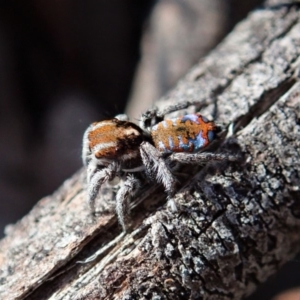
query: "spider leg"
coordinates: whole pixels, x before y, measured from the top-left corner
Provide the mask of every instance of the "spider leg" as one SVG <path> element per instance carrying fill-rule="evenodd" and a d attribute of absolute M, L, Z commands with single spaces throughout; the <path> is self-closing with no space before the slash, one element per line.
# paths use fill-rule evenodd
<path fill-rule="evenodd" d="M 196 111 L 198 111 L 202 108 L 212 103 L 213 102 L 209 99 L 208 99 L 204 101 L 194 100 L 196 101 L 186 101 L 179 103 L 174 104 L 167 107 L 161 112 L 161 114 L 163 117 L 167 114 L 178 111 L 179 110 L 185 109 L 191 106 L 196 106 Z"/>
<path fill-rule="evenodd" d="M 89 184 L 88 185 L 88 200 L 91 211 L 93 214 L 95 211 L 95 200 L 102 185 L 106 182 L 113 179 L 116 175 L 116 173 L 120 168 L 119 164 L 113 162 L 106 167 L 99 169 L 99 167 L 95 169 L 95 166 L 89 166 L 94 163 L 90 163 L 88 167 L 88 173 L 87 180 Z"/>
<path fill-rule="evenodd" d="M 118 192 L 116 196 L 116 211 L 120 225 L 122 226 L 124 233 L 126 230 L 126 217 L 128 209 L 128 200 L 129 200 L 131 196 L 133 196 L 140 186 L 140 182 L 139 181 L 136 177 L 131 174 L 129 174 L 121 187 Z"/>
<path fill-rule="evenodd" d="M 221 153 L 200 152 L 202 153 L 186 154 L 188 153 L 174 153 L 167 158 L 167 161 L 172 162 L 178 162 L 184 164 L 204 164 L 211 161 L 236 161 L 240 158 L 238 157 L 240 156 Z"/>
<path fill-rule="evenodd" d="M 140 126 L 142 129 L 150 131 L 151 127 L 164 120 L 165 115 L 174 112 L 187 108 L 194 105 L 196 107 L 196 111 L 198 111 L 202 108 L 212 103 L 212 101 L 208 99 L 204 101 L 197 101 L 199 100 L 191 101 L 186 101 L 172 105 L 171 105 L 167 107 L 161 111 L 156 107 L 153 107 L 149 109 L 144 113 L 142 114 L 140 122 Z"/>
<path fill-rule="evenodd" d="M 160 122 L 164 119 L 164 115 L 160 113 L 158 108 L 157 107 L 153 107 L 151 108 L 150 108 L 145 112 L 141 115 L 141 118 L 139 124 L 142 129 L 148 131 L 150 131 L 152 126 L 153 126 Z"/>
<path fill-rule="evenodd" d="M 148 142 L 143 142 L 140 147 L 140 151 L 143 163 L 145 166 L 146 173 L 149 178 L 153 180 L 156 179 L 157 182 L 162 183 L 164 187 L 166 192 L 171 196 L 175 193 L 175 189 L 177 181 L 170 170 L 169 166 L 165 162 L 164 158 L 162 157 L 160 152 L 152 145 Z"/>

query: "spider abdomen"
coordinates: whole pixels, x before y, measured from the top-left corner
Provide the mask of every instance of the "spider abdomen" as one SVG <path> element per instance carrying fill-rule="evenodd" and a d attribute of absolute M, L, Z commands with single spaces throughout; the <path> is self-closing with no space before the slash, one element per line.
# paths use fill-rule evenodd
<path fill-rule="evenodd" d="M 194 153 L 205 147 L 214 139 L 217 126 L 216 126 L 214 122 L 208 121 L 206 118 L 199 114 L 190 114 L 174 119 L 167 119 L 152 127 L 151 132 L 152 139 L 155 146 L 160 152 L 165 153 L 181 152 Z"/>

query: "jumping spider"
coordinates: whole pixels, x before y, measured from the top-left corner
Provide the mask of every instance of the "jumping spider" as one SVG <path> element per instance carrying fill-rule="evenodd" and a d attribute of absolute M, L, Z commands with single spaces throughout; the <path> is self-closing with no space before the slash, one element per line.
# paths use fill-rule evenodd
<path fill-rule="evenodd" d="M 87 129 L 84 133 L 82 159 L 87 168 L 88 198 L 91 209 L 94 213 L 94 204 L 100 188 L 105 182 L 113 180 L 116 176 L 125 177 L 123 183 L 116 196 L 116 210 L 119 221 L 124 231 L 126 231 L 125 217 L 126 209 L 126 203 L 139 187 L 139 180 L 136 176 L 137 172 L 144 172 L 149 179 L 162 183 L 168 195 L 173 196 L 176 190 L 176 179 L 172 172 L 171 164 L 177 163 L 192 164 L 201 164 L 208 161 L 217 160 L 235 160 L 235 156 L 224 154 L 201 152 L 216 136 L 220 128 L 213 122 L 208 120 L 200 114 L 190 114 L 173 119 L 163 119 L 166 114 L 189 107 L 190 103 L 171 106 L 162 112 L 155 108 L 151 109 L 142 115 L 140 126 L 128 121 L 126 115 L 119 115 L 112 119 L 93 123 Z"/>

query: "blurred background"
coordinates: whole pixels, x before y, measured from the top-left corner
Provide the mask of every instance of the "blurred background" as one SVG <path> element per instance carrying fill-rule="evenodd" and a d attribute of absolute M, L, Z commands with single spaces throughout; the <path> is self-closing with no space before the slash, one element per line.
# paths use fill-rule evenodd
<path fill-rule="evenodd" d="M 133 121 L 138 119 L 139 115 L 167 91 L 173 87 L 181 76 L 202 57 L 218 44 L 237 22 L 246 17 L 249 12 L 263 2 L 258 0 L 162 0 L 158 1 L 150 0 L 91 0 L 87 1 L 55 0 L 36 0 L 18 1 L 2 1 L 0 8 L 0 188 L 0 238 L 4 235 L 4 225 L 15 222 L 29 211 L 40 198 L 55 191 L 63 181 L 81 167 L 81 145 L 83 132 L 91 122 L 109 118 L 126 110 Z"/>
<path fill-rule="evenodd" d="M 157 99 L 173 86 L 180 77 L 195 63 L 221 40 L 231 28 L 261 1 L 256 1 L 196 0 L 164 0 L 160 1 L 146 0 L 91 0 L 87 1 L 55 0 L 38 0 L 16 1 L 2 1 L 0 8 L 0 188 L 0 238 L 6 224 L 15 222 L 30 210 L 33 205 L 42 197 L 53 192 L 66 179 L 81 167 L 81 145 L 83 132 L 91 122 L 109 118 L 123 112 L 129 102 L 127 110 L 132 120 L 136 120 L 144 109 L 148 108 Z"/>

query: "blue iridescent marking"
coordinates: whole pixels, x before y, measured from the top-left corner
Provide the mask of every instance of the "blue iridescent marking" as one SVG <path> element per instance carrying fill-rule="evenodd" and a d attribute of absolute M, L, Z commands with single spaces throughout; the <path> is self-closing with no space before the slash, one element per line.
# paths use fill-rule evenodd
<path fill-rule="evenodd" d="M 183 116 L 181 120 L 183 122 L 187 121 L 188 120 L 189 120 L 197 124 L 200 124 L 198 120 L 199 118 L 199 116 L 195 114 L 189 114 L 184 116 Z"/>
<path fill-rule="evenodd" d="M 174 143 L 172 137 L 169 136 L 168 139 L 170 151 L 171 150 L 175 149 L 174 148 Z"/>
<path fill-rule="evenodd" d="M 207 141 L 202 137 L 202 132 L 201 130 L 198 134 L 194 143 L 194 151 L 197 151 L 204 146 Z"/>
<path fill-rule="evenodd" d="M 213 131 L 208 131 L 207 137 L 208 135 L 208 140 L 211 142 L 213 139 L 214 141 L 215 135 Z"/>
<path fill-rule="evenodd" d="M 203 121 L 206 123 L 210 121 L 204 116 L 201 116 Z"/>
<path fill-rule="evenodd" d="M 197 152 L 198 151 L 202 148 L 203 148 L 207 141 L 202 137 L 202 131 L 200 131 L 198 135 L 197 135 L 195 139 L 190 138 L 188 139 L 188 143 L 184 144 L 182 140 L 181 136 L 178 136 L 179 142 L 179 147 L 185 152 L 189 152 L 192 146 L 193 152 Z"/>
<path fill-rule="evenodd" d="M 189 142 L 186 144 L 183 143 L 182 138 L 181 136 L 178 136 L 179 142 L 179 146 L 181 150 L 182 148 L 184 152 L 189 152 L 191 144 L 191 143 L 190 139 Z"/>

